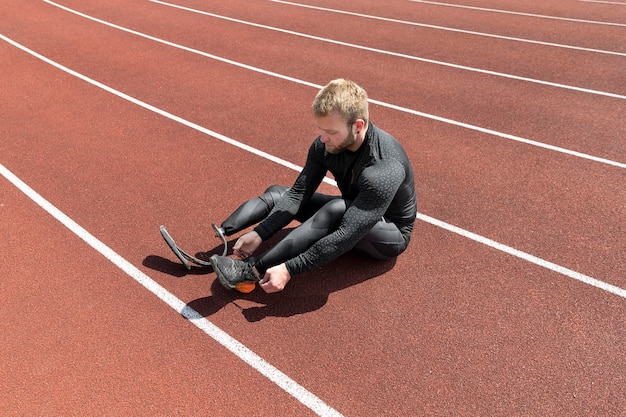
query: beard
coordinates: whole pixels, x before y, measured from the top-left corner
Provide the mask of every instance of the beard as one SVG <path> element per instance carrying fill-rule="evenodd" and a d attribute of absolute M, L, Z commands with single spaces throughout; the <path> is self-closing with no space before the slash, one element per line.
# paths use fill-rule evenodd
<path fill-rule="evenodd" d="M 350 130 L 345 138 L 338 145 L 334 146 L 329 143 L 326 144 L 326 151 L 332 154 L 337 154 L 351 147 L 356 141 L 356 135 Z"/>

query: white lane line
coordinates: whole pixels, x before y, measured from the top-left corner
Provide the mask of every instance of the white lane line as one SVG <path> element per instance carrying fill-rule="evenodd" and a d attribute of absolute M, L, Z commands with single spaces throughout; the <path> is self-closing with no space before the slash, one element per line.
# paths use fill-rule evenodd
<path fill-rule="evenodd" d="M 254 352 L 212 323 L 152 279 L 82 227 L 44 198 L 0 163 L 0 174 L 38 205 L 103 256 L 177 312 L 187 319 L 213 339 L 253 368 L 320 416 L 341 416 L 341 414 L 279 370 L 270 364 Z"/>
<path fill-rule="evenodd" d="M 460 127 L 494 136 L 557 152 L 600 163 L 626 169 L 626 163 L 619 162 L 548 144 L 520 137 L 473 125 L 434 115 L 376 100 L 370 99 L 369 102 L 378 105 L 421 117 Z M 309 86 L 318 90 L 323 86 L 313 83 L 248 65 L 177 44 L 120 26 L 85 14 L 55 3 L 49 0 L 43 0 L 44 2 L 82 17 L 105 25 L 120 30 L 166 45 L 199 55 L 221 62 L 266 75 L 303 85 Z"/>
<path fill-rule="evenodd" d="M 623 298 L 626 298 L 626 290 L 616 286 L 553 263 L 490 239 L 444 222 L 424 214 L 418 213 L 417 218 L 431 224 L 465 237 L 516 257 L 553 271 L 584 283 L 601 289 Z"/>
<path fill-rule="evenodd" d="M 397 19 L 388 18 L 341 10 L 303 4 L 282 0 L 269 0 L 273 2 L 323 11 L 360 17 L 370 19 L 384 21 L 412 26 L 428 28 L 459 33 L 492 38 L 540 45 L 561 48 L 597 53 L 622 56 L 626 56 L 626 53 L 581 47 L 570 45 L 546 42 L 528 39 L 505 36 L 479 32 L 452 28 L 448 27 L 432 25 Z"/>
<path fill-rule="evenodd" d="M 380 54 L 392 56 L 461 70 L 527 82 L 558 88 L 626 100 L 626 96 L 618 94 L 563 84 L 551 82 L 530 78 L 476 68 L 404 54 L 335 40 L 265 25 L 219 15 L 204 11 L 168 3 L 158 0 L 148 0 L 154 3 L 198 14 L 259 28 L 324 42 Z"/>
<path fill-rule="evenodd" d="M 408 0 L 412 2 L 459 8 L 483 11 L 524 16 L 529 17 L 540 18 L 573 22 L 591 24 L 614 26 L 622 27 L 626 27 L 626 24 L 609 22 L 569 18 L 556 16 L 544 15 L 520 12 L 511 11 L 496 9 L 486 8 L 471 6 L 431 1 L 421 0 Z"/>
<path fill-rule="evenodd" d="M 609 1 L 591 0 L 579 0 L 577 1 L 592 3 L 610 4 L 615 5 L 626 5 L 626 2 L 619 2 Z"/>
<path fill-rule="evenodd" d="M 29 54 L 67 73 L 132 103 L 196 130 L 220 140 L 238 147 L 251 153 L 293 170 L 300 171 L 301 167 L 247 145 L 205 128 L 134 98 L 59 64 L 0 34 L 0 38 Z M 566 268 L 518 250 L 492 240 L 423 214 L 418 213 L 417 218 L 421 220 L 499 250 L 516 257 L 520 258 L 569 277 L 601 289 L 626 299 L 626 290 L 620 288 L 588 276 Z M 335 182 L 328 178 L 324 178 L 329 183 L 336 186 Z"/>

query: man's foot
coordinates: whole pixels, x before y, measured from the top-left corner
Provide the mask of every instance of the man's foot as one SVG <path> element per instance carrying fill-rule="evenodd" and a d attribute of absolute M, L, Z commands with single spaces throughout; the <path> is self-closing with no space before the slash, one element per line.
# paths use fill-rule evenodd
<path fill-rule="evenodd" d="M 248 293 L 254 290 L 256 284 L 260 279 L 253 268 L 248 262 L 217 255 L 210 256 L 210 261 L 217 276 L 221 284 L 228 289 L 234 289 L 244 293 Z"/>

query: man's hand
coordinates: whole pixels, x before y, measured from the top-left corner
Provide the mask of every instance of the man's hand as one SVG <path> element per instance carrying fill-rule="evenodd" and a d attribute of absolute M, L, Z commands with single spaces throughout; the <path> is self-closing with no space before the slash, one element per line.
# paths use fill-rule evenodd
<path fill-rule="evenodd" d="M 252 231 L 243 235 L 238 239 L 233 247 L 233 252 L 237 255 L 243 259 L 250 257 L 262 243 L 262 238 L 254 231 Z"/>
<path fill-rule="evenodd" d="M 267 293 L 273 293 L 281 291 L 284 289 L 291 277 L 284 263 L 268 269 L 263 278 L 259 282 L 260 287 Z"/>

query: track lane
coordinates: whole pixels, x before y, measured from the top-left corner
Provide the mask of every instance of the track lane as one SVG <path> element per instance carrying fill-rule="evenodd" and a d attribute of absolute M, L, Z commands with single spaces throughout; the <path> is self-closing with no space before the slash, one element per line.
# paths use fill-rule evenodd
<path fill-rule="evenodd" d="M 497 0 L 484 0 L 469 2 L 450 1 L 444 2 L 426 2 L 406 0 L 391 0 L 382 5 L 374 0 L 359 1 L 358 7 L 376 10 L 378 15 L 383 16 L 387 13 L 393 13 L 410 15 L 419 13 L 431 19 L 438 19 L 443 22 L 462 22 L 469 25 L 482 25 L 486 22 L 495 25 L 500 24 L 504 30 L 507 25 L 501 18 L 515 15 L 526 20 L 530 17 L 546 23 L 576 21 L 597 22 L 601 28 L 605 23 L 622 25 L 626 23 L 623 13 L 623 7 L 618 5 L 600 4 L 591 5 L 576 1 L 564 0 L 553 0 L 548 2 L 516 0 L 508 1 L 505 6 Z M 316 0 L 316 6 L 329 7 L 337 7 L 337 0 Z M 470 8 L 499 9 L 501 13 L 479 10 Z M 523 31 L 525 27 L 516 25 L 507 29 Z M 312 2 L 300 1 L 293 3 L 308 4 Z M 559 32 L 553 32 L 551 36 L 560 36 Z"/>
<path fill-rule="evenodd" d="M 349 5 L 335 1 L 319 2 L 292 2 L 284 0 L 269 0 L 278 4 L 351 16 L 361 16 L 371 20 L 392 22 L 404 25 L 431 29 L 447 32 L 448 36 L 455 33 L 463 33 L 475 36 L 496 39 L 501 37 L 523 43 L 548 44 L 594 49 L 608 52 L 612 51 L 622 54 L 626 52 L 617 40 L 622 39 L 626 16 L 622 8 L 613 6 L 611 11 L 594 15 L 588 7 L 580 10 L 570 21 L 557 11 L 544 11 L 545 14 L 555 16 L 554 21 L 528 16 L 517 16 L 504 14 L 497 16 L 485 11 L 468 11 L 433 5 L 415 3 L 411 5 L 409 1 L 402 0 L 379 3 L 372 1 L 362 1 L 355 5 Z M 525 7 L 530 4 L 534 11 L 539 11 L 543 5 L 539 2 L 524 2 Z M 566 4 L 559 6 L 564 10 L 571 11 L 573 2 L 566 0 Z M 197 1 L 185 1 L 186 4 L 202 4 Z M 472 57 L 456 56 L 460 59 Z"/>
<path fill-rule="evenodd" d="M 545 21 L 558 21 L 582 23 L 605 26 L 611 26 L 626 27 L 626 23 L 620 23 L 619 19 L 607 20 L 605 16 L 595 20 L 591 19 L 587 16 L 587 10 L 584 10 L 583 17 L 575 17 L 576 13 L 569 10 L 563 10 L 563 6 L 573 4 L 570 2 L 550 2 L 549 7 L 545 7 L 541 10 L 537 10 L 537 6 L 533 3 L 529 4 L 518 3 L 504 7 L 495 5 L 491 6 L 484 4 L 466 4 L 455 2 L 443 2 L 428 0 L 408 0 L 414 3 L 432 5 L 439 7 L 452 8 L 459 10 L 476 12 L 484 14 L 496 14 L 510 16 L 516 16 L 529 17 L 535 19 L 545 19 Z M 582 6 L 580 3 L 575 6 Z"/>

